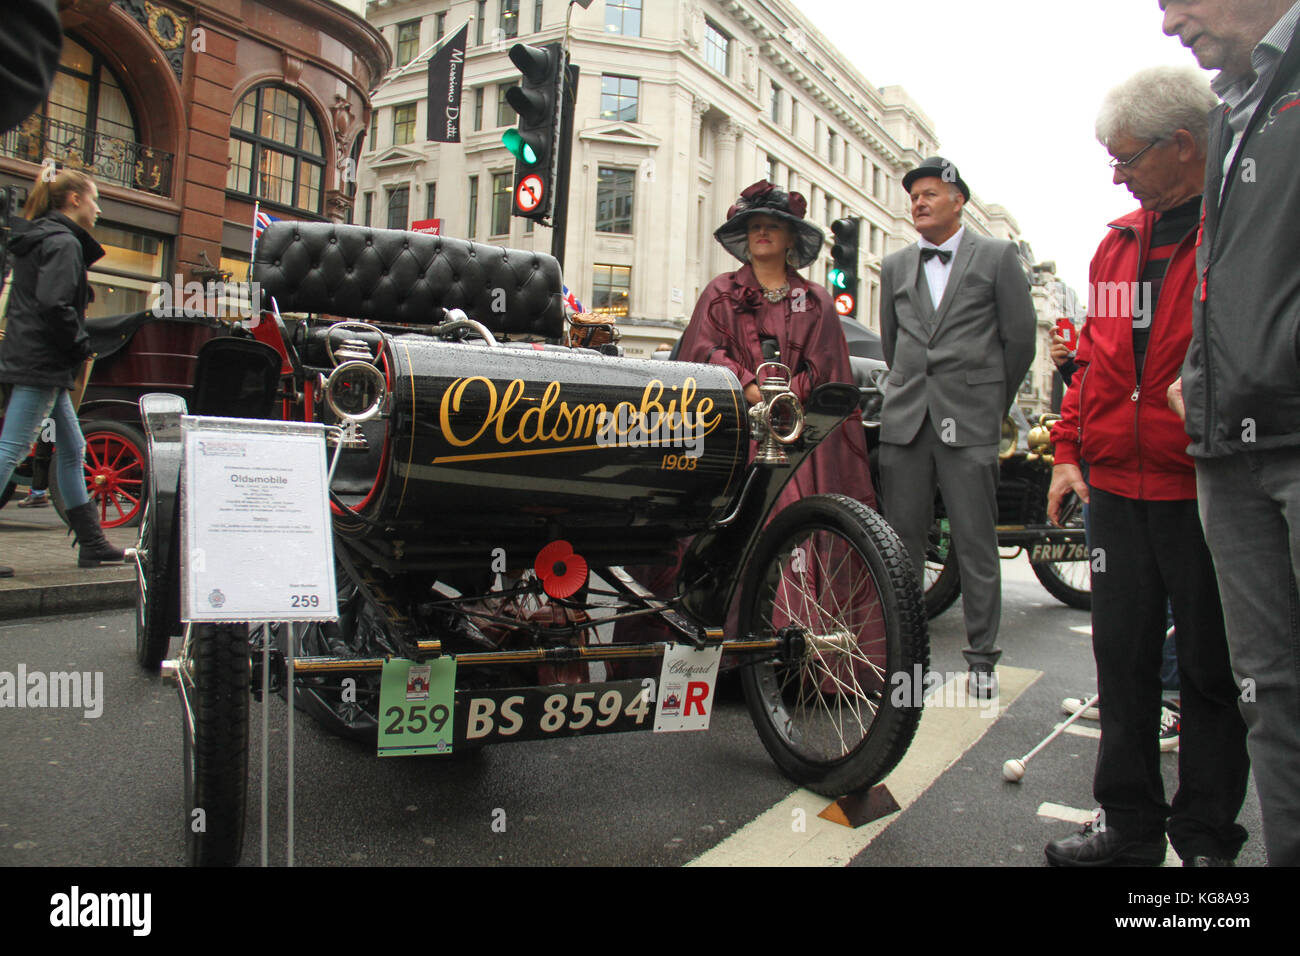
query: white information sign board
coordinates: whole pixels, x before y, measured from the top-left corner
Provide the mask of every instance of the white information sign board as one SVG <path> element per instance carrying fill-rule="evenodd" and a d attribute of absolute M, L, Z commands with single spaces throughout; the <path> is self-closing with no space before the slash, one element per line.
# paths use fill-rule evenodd
<path fill-rule="evenodd" d="M 324 437 L 326 425 L 182 416 L 182 619 L 187 622 L 239 621 L 260 622 L 336 620 L 338 616 Z"/>

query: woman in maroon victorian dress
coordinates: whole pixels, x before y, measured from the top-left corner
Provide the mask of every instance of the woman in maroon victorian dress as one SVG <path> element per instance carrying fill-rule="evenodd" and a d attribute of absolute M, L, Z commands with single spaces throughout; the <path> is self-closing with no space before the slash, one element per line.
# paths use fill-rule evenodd
<path fill-rule="evenodd" d="M 749 187 L 729 210 L 727 222 L 715 232 L 715 238 L 744 264 L 737 271 L 719 275 L 703 290 L 682 340 L 677 360 L 725 365 L 738 377 L 750 406 L 761 400 L 755 372 L 765 361 L 778 361 L 791 369 L 790 389 L 805 405 L 815 387 L 827 382 L 854 383 L 846 340 L 827 289 L 803 278 L 794 270 L 807 267 L 822 254 L 824 233 L 803 218 L 807 204 L 799 193 L 785 193 L 764 180 Z M 876 509 L 864 432 L 860 417 L 854 414 L 824 439 L 781 492 L 772 515 L 807 495 L 830 493 L 844 494 Z M 877 594 L 873 582 L 838 580 L 825 583 L 843 612 L 855 618 L 862 644 L 883 647 Z M 800 608 L 820 590 L 814 581 L 821 573 L 814 567 L 810 576 L 783 586 L 777 602 L 785 608 Z M 670 567 L 628 569 L 661 598 L 671 598 L 678 569 Z M 616 630 L 615 642 L 670 638 L 659 621 L 623 622 Z M 882 690 L 875 649 L 866 653 L 873 662 L 860 665 L 857 686 Z M 841 663 L 820 681 L 824 693 L 853 682 Z M 734 602 L 725 627 L 729 637 L 737 633 L 739 601 Z M 751 441 L 749 459 L 752 463 L 758 445 Z M 804 607 L 800 615 L 821 613 Z"/>
<path fill-rule="evenodd" d="M 678 360 L 725 365 L 738 377 L 751 406 L 761 400 L 754 372 L 770 356 L 791 369 L 790 389 L 805 405 L 815 387 L 827 382 L 854 383 L 847 345 L 829 294 L 822 285 L 805 280 L 794 270 L 808 267 L 823 252 L 824 234 L 804 218 L 807 203 L 799 192 L 787 193 L 763 180 L 748 187 L 728 212 L 727 222 L 716 230 L 715 238 L 744 264 L 739 270 L 717 276 L 701 294 L 679 350 Z M 784 489 L 773 514 L 807 494 L 842 493 L 876 508 L 862 423 L 855 414 L 823 442 Z M 751 444 L 751 462 L 756 445 Z"/>

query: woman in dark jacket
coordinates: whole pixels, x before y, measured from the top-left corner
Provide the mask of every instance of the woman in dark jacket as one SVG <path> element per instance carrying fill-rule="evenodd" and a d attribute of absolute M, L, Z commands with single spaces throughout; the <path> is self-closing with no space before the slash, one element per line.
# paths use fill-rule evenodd
<path fill-rule="evenodd" d="M 104 561 L 122 561 L 124 554 L 105 539 L 86 489 L 83 469 L 84 441 L 70 396 L 80 369 L 91 354 L 83 317 L 91 295 L 86 269 L 105 253 L 89 232 L 99 215 L 98 190 L 88 174 L 66 169 L 54 175 L 42 174 L 28 198 L 23 219 L 16 222 L 8 246 L 14 260 L 4 339 L 0 341 L 0 383 L 12 386 L 0 439 L 0 487 L 6 487 L 17 463 L 26 457 L 47 415 L 54 420 L 58 480 L 68 507 L 67 518 L 80 546 L 78 566 L 93 567 Z"/>

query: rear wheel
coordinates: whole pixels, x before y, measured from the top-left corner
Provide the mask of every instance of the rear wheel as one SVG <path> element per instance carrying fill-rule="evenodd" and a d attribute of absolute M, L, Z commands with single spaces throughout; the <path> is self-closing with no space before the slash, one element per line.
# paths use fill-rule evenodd
<path fill-rule="evenodd" d="M 195 624 L 183 650 L 179 676 L 183 704 L 185 817 L 184 822 L 188 864 L 195 866 L 233 866 L 238 862 L 242 848 L 246 805 L 250 684 L 250 662 L 247 624 Z"/>
<path fill-rule="evenodd" d="M 1091 561 L 1082 561 L 1037 563 L 1030 564 L 1037 578 L 1051 595 L 1068 606 L 1081 610 L 1091 610 Z M 1082 507 L 1076 495 L 1072 493 L 1062 503 L 1062 523 L 1064 527 L 1082 529 L 1084 525 Z"/>
<path fill-rule="evenodd" d="M 86 442 L 85 459 L 85 477 L 90 500 L 96 504 L 96 513 L 102 528 L 107 529 L 138 524 L 145 502 L 147 462 L 145 438 L 137 428 L 114 421 L 93 421 L 82 424 Z M 57 469 L 51 468 L 50 485 L 53 503 L 66 523 L 66 508 L 57 479 Z"/>
<path fill-rule="evenodd" d="M 890 693 L 902 673 L 905 683 L 928 666 L 928 636 L 921 591 L 907 553 L 891 527 L 876 513 L 856 501 L 839 495 L 819 495 L 800 500 L 777 515 L 762 535 L 746 571 L 741 600 L 741 633 L 759 639 L 794 634 L 787 659 L 748 665 L 741 675 L 748 707 L 763 745 L 783 772 L 796 782 L 824 795 L 836 796 L 870 787 L 886 775 L 904 754 L 919 722 L 921 707 L 915 696 Z"/>
<path fill-rule="evenodd" d="M 934 619 L 952 606 L 960 595 L 961 589 L 959 570 L 947 518 L 937 518 L 932 526 L 928 539 L 925 563 L 924 599 L 928 619 Z"/>

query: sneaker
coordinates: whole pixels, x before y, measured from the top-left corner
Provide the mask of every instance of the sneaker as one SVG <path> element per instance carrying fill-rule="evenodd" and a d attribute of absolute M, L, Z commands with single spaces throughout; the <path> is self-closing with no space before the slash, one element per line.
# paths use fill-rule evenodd
<path fill-rule="evenodd" d="M 1178 748 L 1181 723 L 1180 711 L 1176 705 L 1169 702 L 1162 702 L 1161 718 L 1159 738 L 1161 752 L 1171 752 Z"/>
<path fill-rule="evenodd" d="M 1099 701 L 1095 704 L 1086 708 L 1084 706 L 1090 698 L 1084 697 L 1067 697 L 1062 702 L 1062 709 L 1065 714 L 1072 715 L 1083 709 L 1082 719 L 1099 721 Z"/>
<path fill-rule="evenodd" d="M 1141 841 L 1128 838 L 1112 827 L 1101 830 L 1096 829 L 1090 820 L 1079 833 L 1049 843 L 1045 849 L 1046 858 L 1051 865 L 1065 867 L 1138 866 L 1160 866 L 1165 859 L 1167 842 L 1163 834 L 1157 839 Z"/>
<path fill-rule="evenodd" d="M 50 497 L 48 492 L 40 492 L 30 491 L 27 497 L 17 503 L 17 507 L 22 508 L 37 508 L 50 506 Z"/>

